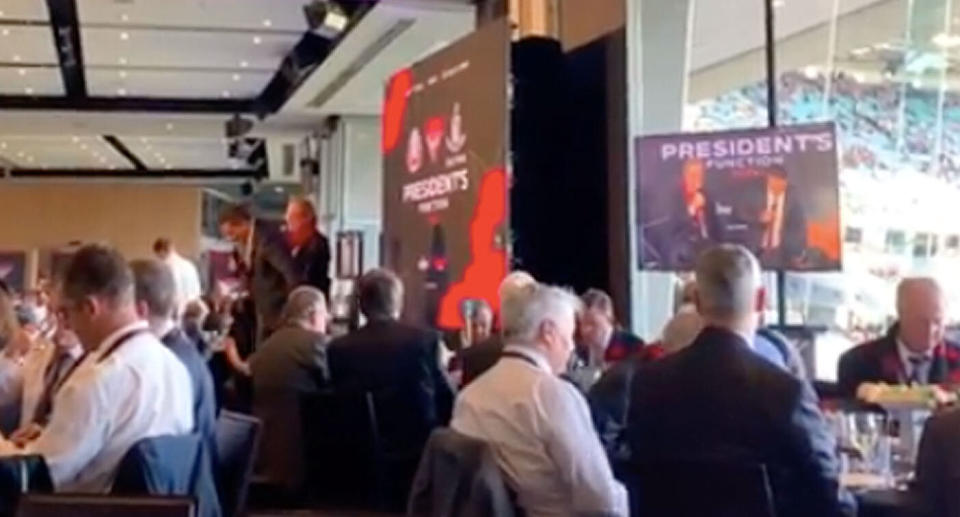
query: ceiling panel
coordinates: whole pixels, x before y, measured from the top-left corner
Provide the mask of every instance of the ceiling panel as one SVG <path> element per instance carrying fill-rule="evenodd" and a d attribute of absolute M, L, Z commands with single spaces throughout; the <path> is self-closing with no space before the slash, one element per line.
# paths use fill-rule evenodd
<path fill-rule="evenodd" d="M 77 2 L 81 23 L 120 23 L 158 25 L 169 25 L 189 27 L 233 28 L 255 30 L 281 30 L 302 32 L 307 29 L 302 9 L 305 1 L 295 0 L 135 0 L 111 2 L 104 0 L 85 0 Z"/>
<path fill-rule="evenodd" d="M 271 34 L 257 36 L 241 33 L 205 32 L 196 31 L 124 30 L 99 28 L 84 28 L 81 35 L 87 65 L 114 65 L 125 64 L 135 66 L 205 68 L 242 68 L 244 64 L 252 69 L 275 70 L 284 56 L 299 41 L 299 35 Z M 253 38 L 260 38 L 260 44 L 255 44 Z M 127 34 L 127 39 L 123 39 L 123 34 Z"/>
<path fill-rule="evenodd" d="M 232 73 L 228 72 L 193 72 L 167 71 L 87 69 L 86 75 L 88 91 L 91 96 L 111 96 L 126 95 L 130 96 L 178 98 L 255 98 L 273 75 L 271 73 L 257 72 Z"/>
<path fill-rule="evenodd" d="M 22 20 L 45 21 L 49 19 L 49 15 L 46 6 L 46 2 L 39 0 L 3 0 L 0 4 L 0 21 L 5 20 Z"/>
<path fill-rule="evenodd" d="M 231 162 L 227 157 L 227 144 L 223 139 L 217 138 L 188 139 L 176 137 L 144 137 L 130 136 L 120 138 L 123 143 L 151 169 L 186 168 L 231 169 Z"/>
<path fill-rule="evenodd" d="M 63 95 L 62 81 L 59 68 L 4 67 L 0 67 L 0 94 L 15 95 Z"/>
<path fill-rule="evenodd" d="M 52 64 L 56 65 L 58 61 L 54 47 L 52 34 L 49 26 L 1 25 L 0 30 L 0 63 Z M 4 1 L 0 0 L 0 9 L 4 9 L 6 5 Z"/>
<path fill-rule="evenodd" d="M 66 135 L 53 137 L 21 136 L 12 136 L 0 137 L 0 155 L 22 167 L 31 168 L 112 168 L 117 169 L 130 168 L 129 162 L 108 144 L 99 137 Z"/>

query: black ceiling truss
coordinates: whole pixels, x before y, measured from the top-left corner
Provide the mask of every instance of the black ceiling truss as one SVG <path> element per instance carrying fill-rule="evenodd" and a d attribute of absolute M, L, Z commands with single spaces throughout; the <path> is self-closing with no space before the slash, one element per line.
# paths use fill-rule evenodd
<path fill-rule="evenodd" d="M 349 21 L 344 31 L 332 39 L 308 31 L 285 57 L 269 82 L 254 99 L 200 99 L 121 96 L 115 97 L 89 96 L 86 83 L 84 58 L 76 0 L 46 0 L 65 96 L 27 95 L 0 95 L 0 109 L 126 112 L 255 114 L 263 118 L 277 111 L 293 94 L 375 4 L 378 0 L 351 0 L 338 2 Z M 114 135 L 104 135 L 104 140 L 132 164 L 132 170 L 78 169 L 12 169 L 9 174 L 15 178 L 96 178 L 133 179 L 145 177 L 143 171 L 150 168 Z M 214 170 L 177 169 L 151 172 L 148 179 L 214 179 L 261 178 L 266 171 L 263 167 L 255 170 L 218 169 Z M 180 27 L 160 25 L 114 24 L 91 24 L 87 27 L 200 32 L 263 33 L 260 29 L 235 29 L 211 27 Z M 132 70 L 249 72 L 262 70 L 222 66 L 214 68 L 94 65 L 90 68 L 111 68 Z M 43 26 L 45 22 L 34 20 L 2 19 L 0 26 Z M 0 67 L 37 68 L 51 68 L 55 65 L 40 63 L 0 62 Z"/>
<path fill-rule="evenodd" d="M 148 167 L 118 138 L 114 135 L 103 135 L 103 140 L 115 150 L 127 159 L 136 170 L 147 170 Z"/>
<path fill-rule="evenodd" d="M 73 99 L 83 98 L 87 96 L 87 90 L 84 69 L 84 65 L 76 0 L 46 0 L 47 5 L 50 16 L 50 23 L 66 96 Z"/>

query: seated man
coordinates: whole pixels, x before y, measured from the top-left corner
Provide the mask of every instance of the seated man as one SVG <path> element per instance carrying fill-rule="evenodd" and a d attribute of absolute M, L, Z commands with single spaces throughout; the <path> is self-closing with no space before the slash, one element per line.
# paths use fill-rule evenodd
<path fill-rule="evenodd" d="M 628 514 L 626 491 L 615 479 L 591 422 L 587 404 L 576 388 L 557 376 L 565 370 L 574 347 L 575 315 L 579 307 L 578 298 L 555 287 L 535 286 L 516 296 L 501 311 L 505 347 L 500 361 L 465 390 L 457 401 L 452 428 L 465 435 L 488 442 L 495 452 L 498 464 L 508 485 L 516 492 L 519 504 L 530 517 L 565 515 L 597 515 L 624 516 Z"/>
<path fill-rule="evenodd" d="M 300 286 L 291 293 L 282 314 L 283 326 L 258 347 L 249 360 L 253 384 L 253 413 L 264 422 L 258 469 L 270 483 L 282 488 L 291 496 L 296 496 L 304 481 L 303 443 L 300 403 L 302 397 L 315 394 L 325 387 L 328 381 L 326 354 L 328 316 L 324 293 L 316 287 Z"/>
<path fill-rule="evenodd" d="M 860 384 L 867 382 L 883 382 L 889 384 L 935 384 L 960 382 L 960 347 L 944 338 L 944 296 L 937 282 L 930 278 L 908 278 L 901 281 L 897 291 L 897 306 L 898 320 L 884 337 L 855 347 L 842 355 L 839 363 L 838 380 L 840 390 L 848 396 L 854 396 Z"/>
<path fill-rule="evenodd" d="M 66 270 L 62 292 L 61 308 L 69 327 L 78 335 L 87 355 L 55 392 L 49 422 L 34 439 L 21 448 L 8 441 L 0 442 L 0 455 L 39 454 L 45 458 L 56 490 L 64 492 L 106 492 L 111 488 L 118 464 L 131 446 L 143 438 L 165 435 L 188 434 L 193 428 L 191 380 L 183 364 L 150 332 L 146 323 L 141 321 L 136 311 L 133 274 L 124 259 L 117 251 L 98 245 L 89 245 L 77 251 Z"/>
<path fill-rule="evenodd" d="M 688 347 L 639 368 L 634 376 L 626 432 L 633 463 L 638 466 L 661 463 L 710 462 L 739 465 L 764 464 L 770 473 L 778 516 L 836 516 L 844 509 L 840 499 L 839 471 L 834 438 L 818 407 L 818 400 L 811 386 L 751 351 L 752 340 L 764 300 L 758 261 L 746 248 L 736 245 L 721 245 L 706 250 L 696 263 L 697 286 L 696 305 L 706 327 Z"/>
<path fill-rule="evenodd" d="M 136 260 L 130 263 L 135 283 L 135 295 L 138 314 L 148 325 L 150 329 L 161 341 L 185 366 L 190 377 L 193 396 L 193 412 L 195 428 L 205 442 L 211 457 L 216 456 L 216 403 L 212 375 L 206 363 L 195 344 L 174 321 L 179 307 L 175 280 L 168 266 L 157 260 Z"/>
<path fill-rule="evenodd" d="M 492 367 L 499 360 L 504 344 L 500 333 L 494 333 L 485 340 L 477 343 L 463 350 L 460 355 L 460 361 L 462 368 L 462 379 L 461 386 L 464 387 Z M 505 277 L 501 282 L 498 293 L 502 312 L 504 304 L 509 304 L 510 298 L 536 284 L 535 278 L 523 271 L 514 271 Z"/>
<path fill-rule="evenodd" d="M 614 314 L 612 300 L 608 294 L 598 289 L 588 289 L 581 297 L 584 308 L 578 318 L 578 345 L 568 375 L 583 392 L 588 392 L 606 369 L 615 363 L 638 354 L 644 346 L 643 340 L 631 333 L 617 326 Z"/>
<path fill-rule="evenodd" d="M 367 322 L 363 327 L 330 343 L 327 351 L 332 383 L 336 391 L 345 394 L 371 394 L 374 401 L 380 439 L 384 448 L 396 452 L 398 473 L 392 481 L 389 505 L 401 505 L 407 496 L 420 453 L 433 429 L 447 424 L 452 408 L 454 393 L 440 365 L 440 338 L 437 332 L 410 326 L 399 321 L 403 298 L 403 285 L 395 273 L 382 269 L 368 271 L 360 280 L 358 288 L 359 307 Z"/>

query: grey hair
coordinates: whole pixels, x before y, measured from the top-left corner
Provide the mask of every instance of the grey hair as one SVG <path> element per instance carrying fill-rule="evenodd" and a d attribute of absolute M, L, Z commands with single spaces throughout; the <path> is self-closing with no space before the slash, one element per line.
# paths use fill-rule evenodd
<path fill-rule="evenodd" d="M 760 287 L 760 270 L 758 261 L 748 249 L 740 245 L 730 244 L 721 244 L 705 250 L 698 258 L 696 265 L 696 282 L 700 313 L 707 317 L 726 318 L 734 318 L 752 313 L 755 309 L 754 304 L 757 291 Z"/>
<path fill-rule="evenodd" d="M 582 303 L 576 295 L 569 291 L 555 286 L 539 285 L 532 285 L 504 301 L 503 312 L 503 333 L 505 338 L 523 341 L 531 341 L 535 340 L 542 324 L 546 321 L 558 322 L 563 317 L 575 318 L 582 307 Z"/>
<path fill-rule="evenodd" d="M 307 322 L 319 307 L 326 312 L 326 301 L 323 292 L 316 288 L 311 286 L 300 286 L 293 290 L 289 295 L 286 303 L 283 309 L 282 316 L 283 321 L 288 324 Z"/>

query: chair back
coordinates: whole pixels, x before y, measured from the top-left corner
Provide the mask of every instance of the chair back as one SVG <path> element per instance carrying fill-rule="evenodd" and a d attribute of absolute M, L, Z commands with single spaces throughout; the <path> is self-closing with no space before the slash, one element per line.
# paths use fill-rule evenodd
<path fill-rule="evenodd" d="M 407 517 L 452 517 L 478 515 L 493 517 L 514 517 L 518 514 L 512 495 L 507 487 L 491 450 L 485 442 L 471 438 L 448 428 L 440 428 L 433 432 L 425 448 L 414 479 L 407 507 Z"/>
<path fill-rule="evenodd" d="M 255 460 L 257 456 L 261 430 L 261 423 L 259 419 L 250 416 L 223 410 L 217 420 L 216 431 L 218 459 L 217 476 L 222 513 L 223 517 L 234 517 L 243 514 Z"/>
<path fill-rule="evenodd" d="M 0 458 L 0 517 L 7 517 L 13 515 L 17 507 L 17 502 L 21 495 L 29 492 L 49 493 L 53 492 L 53 484 L 44 458 L 39 455 L 26 455 L 24 456 L 8 456 Z"/>
<path fill-rule="evenodd" d="M 64 516 L 79 517 L 195 517 L 195 506 L 192 498 L 175 496 L 128 496 L 45 494 L 26 494 L 21 498 L 17 512 L 17 517 L 60 517 Z"/>
<path fill-rule="evenodd" d="M 714 461 L 672 461 L 641 464 L 632 469 L 632 479 L 627 480 L 631 501 L 631 514 L 650 517 L 777 517 L 772 486 L 766 467 L 762 464 L 743 464 Z"/>
<path fill-rule="evenodd" d="M 198 503 L 198 517 L 220 517 L 221 513 L 218 493 L 215 485 L 208 446 L 199 433 L 183 435 L 170 435 L 145 438 L 134 444 L 124 456 L 118 468 L 111 492 L 116 495 L 144 496 L 148 495 L 165 496 L 193 496 Z"/>

